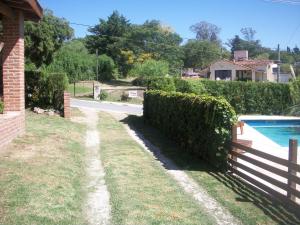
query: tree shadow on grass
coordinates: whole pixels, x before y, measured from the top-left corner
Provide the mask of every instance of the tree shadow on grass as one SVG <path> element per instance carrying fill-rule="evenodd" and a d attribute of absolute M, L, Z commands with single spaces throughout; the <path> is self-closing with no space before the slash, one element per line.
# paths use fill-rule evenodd
<path fill-rule="evenodd" d="M 284 224 L 293 225 L 300 224 L 300 212 L 290 207 L 288 207 L 284 204 L 258 189 L 250 185 L 228 172 L 223 172 L 217 169 L 205 162 L 197 158 L 186 152 L 180 150 L 178 146 L 167 138 L 161 133 L 158 130 L 144 124 L 142 117 L 131 115 L 121 121 L 126 124 L 132 129 L 136 131 L 138 136 L 143 139 L 144 138 L 158 149 L 152 147 L 149 143 L 145 142 L 146 146 L 153 151 L 154 155 L 159 159 L 161 154 L 172 161 L 177 165 L 173 168 L 169 168 L 171 167 L 161 159 L 163 165 L 167 169 L 178 169 L 188 171 L 197 171 L 202 172 L 213 180 L 211 186 L 207 185 L 206 189 L 212 196 L 216 190 L 213 188 L 213 183 L 217 181 L 221 183 L 236 194 L 234 201 L 238 204 L 244 202 L 251 203 L 262 210 L 263 212 L 275 222 L 279 224 Z M 230 209 L 230 201 L 229 203 L 225 203 Z M 241 221 L 246 218 L 240 218 Z M 201 182 L 201 179 L 197 182 Z"/>

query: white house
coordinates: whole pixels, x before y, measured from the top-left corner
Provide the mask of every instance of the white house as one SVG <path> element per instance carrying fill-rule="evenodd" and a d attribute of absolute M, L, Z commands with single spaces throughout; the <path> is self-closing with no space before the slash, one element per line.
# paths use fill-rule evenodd
<path fill-rule="evenodd" d="M 248 51 L 234 51 L 234 60 L 230 61 L 231 60 L 220 60 L 210 65 L 210 80 L 242 80 L 263 81 L 268 81 L 275 82 L 277 75 L 273 72 L 279 66 L 270 60 L 252 60 L 248 58 Z"/>

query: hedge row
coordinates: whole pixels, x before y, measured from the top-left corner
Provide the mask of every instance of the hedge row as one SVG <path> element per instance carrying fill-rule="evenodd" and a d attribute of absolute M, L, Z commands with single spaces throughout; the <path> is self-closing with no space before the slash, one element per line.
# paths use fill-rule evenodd
<path fill-rule="evenodd" d="M 226 159 L 228 154 L 230 137 L 231 137 L 231 127 L 236 121 L 236 115 L 233 109 L 225 99 L 220 97 L 216 98 L 211 96 L 204 95 L 200 96 L 192 94 L 186 94 L 175 92 L 166 92 L 155 90 L 145 92 L 144 101 L 144 118 L 147 123 L 159 129 L 165 134 L 179 144 L 182 149 L 190 152 L 204 159 L 218 167 L 224 167 L 226 164 Z"/>
<path fill-rule="evenodd" d="M 293 104 L 292 94 L 291 93 L 289 84 L 282 84 L 267 82 L 259 82 L 223 81 L 218 81 L 203 80 L 199 81 L 194 82 L 200 82 L 204 85 L 205 91 L 209 94 L 213 96 L 222 96 L 234 107 L 235 111 L 239 114 L 263 114 L 268 115 L 275 114 L 275 115 L 287 113 L 288 108 L 292 106 Z"/>
<path fill-rule="evenodd" d="M 185 80 L 176 78 L 174 79 L 175 89 L 178 92 L 199 94 L 197 95 L 206 94 L 217 97 L 222 96 L 230 103 L 238 114 L 252 114 L 277 115 L 289 113 L 291 107 L 300 103 L 300 82 L 299 80 L 286 84 L 282 84 L 267 82 L 253 82 L 231 81 L 192 80 Z M 155 81 L 148 80 L 141 82 L 140 80 L 140 85 L 147 86 L 149 89 L 153 89 L 169 91 L 173 91 L 175 90 L 168 85 L 164 89 L 166 83 L 165 78 L 155 78 Z M 172 83 L 171 78 L 167 82 Z M 146 85 L 142 82 L 146 82 Z"/>
<path fill-rule="evenodd" d="M 0 114 L 2 114 L 4 109 L 4 104 L 0 99 Z"/>
<path fill-rule="evenodd" d="M 62 111 L 64 106 L 64 90 L 66 90 L 68 83 L 68 79 L 66 74 L 62 73 L 45 73 L 38 71 L 25 71 L 25 99 L 26 107 L 40 107 L 46 109 L 53 109 L 57 110 Z"/>

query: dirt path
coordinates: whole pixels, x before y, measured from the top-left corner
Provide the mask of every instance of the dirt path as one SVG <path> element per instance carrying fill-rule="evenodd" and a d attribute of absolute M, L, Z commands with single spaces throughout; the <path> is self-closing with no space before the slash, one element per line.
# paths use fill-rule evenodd
<path fill-rule="evenodd" d="M 98 117 L 96 110 L 88 109 L 80 109 L 85 115 L 85 123 L 87 124 L 88 128 L 86 135 L 86 147 L 87 155 L 86 160 L 88 180 L 87 185 L 88 194 L 87 195 L 87 200 L 85 208 L 88 223 L 91 225 L 105 225 L 109 224 L 110 214 L 109 193 L 105 184 L 104 176 L 105 176 L 104 170 L 101 163 L 99 152 L 100 146 L 100 142 L 99 133 L 97 129 Z"/>
<path fill-rule="evenodd" d="M 143 135 L 134 130 L 131 129 L 128 125 L 124 124 L 125 127 L 130 136 L 146 150 L 159 160 L 162 165 L 166 168 L 168 174 L 170 174 L 186 192 L 193 196 L 194 199 L 198 202 L 201 207 L 205 208 L 210 215 L 216 219 L 218 225 L 232 225 L 243 224 L 232 216 L 229 211 L 224 208 L 214 199 L 201 187 L 183 171 L 178 168 L 171 160 L 166 157 L 161 153 L 160 149 L 155 146 L 142 136 Z M 111 113 L 116 119 L 120 120 L 124 119 L 127 115 L 121 114 Z"/>

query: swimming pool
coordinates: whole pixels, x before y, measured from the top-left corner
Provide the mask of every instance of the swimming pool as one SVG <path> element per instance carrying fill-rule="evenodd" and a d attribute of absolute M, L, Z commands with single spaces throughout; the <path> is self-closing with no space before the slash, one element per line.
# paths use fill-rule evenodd
<path fill-rule="evenodd" d="M 278 144 L 283 147 L 288 147 L 289 145 L 289 139 L 293 138 L 298 140 L 298 143 L 300 143 L 300 120 L 243 120 L 245 123 L 254 128 L 265 136 L 267 137 Z"/>

